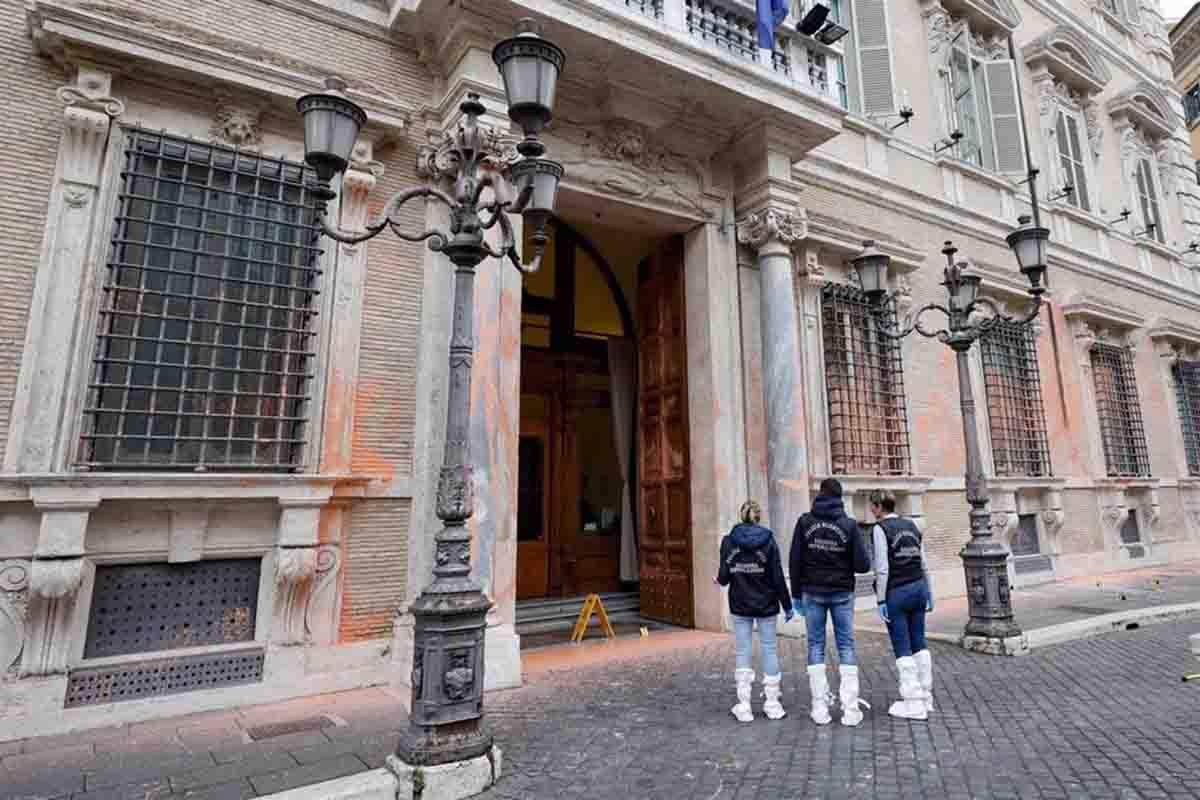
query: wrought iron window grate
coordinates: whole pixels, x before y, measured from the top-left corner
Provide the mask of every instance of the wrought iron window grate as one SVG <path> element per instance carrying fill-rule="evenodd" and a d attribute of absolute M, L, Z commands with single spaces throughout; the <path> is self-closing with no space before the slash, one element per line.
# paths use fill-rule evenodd
<path fill-rule="evenodd" d="M 1128 348 L 1105 344 L 1095 344 L 1091 350 L 1090 357 L 1094 380 L 1097 408 L 1108 475 L 1114 477 L 1130 477 L 1149 476 L 1150 469 L 1145 432 L 1136 385 L 1131 352 Z"/>
<path fill-rule="evenodd" d="M 291 470 L 300 467 L 306 435 L 319 272 L 314 203 L 302 165 L 137 129 L 129 130 L 118 215 L 115 221 L 79 453 L 81 467 L 100 469 L 234 469 Z"/>
<path fill-rule="evenodd" d="M 999 322 L 979 341 L 984 380 L 995 474 L 1002 477 L 1039 477 L 1052 475 L 1036 345 L 1033 333 L 1028 327 L 1013 323 Z"/>
<path fill-rule="evenodd" d="M 875 312 L 862 291 L 854 287 L 830 283 L 824 287 L 822 295 L 822 315 L 832 471 L 836 474 L 905 475 L 911 471 L 911 458 L 900 343 L 880 334 L 871 316 Z M 881 311 L 884 326 L 896 326 L 895 302 L 889 301 Z"/>
<path fill-rule="evenodd" d="M 84 658 L 97 658 L 211 645 L 254 641 L 261 566 L 261 558 L 199 561 L 187 564 L 152 563 L 148 564 L 102 565 L 97 567 L 84 652 Z"/>
<path fill-rule="evenodd" d="M 1188 361 L 1178 361 L 1173 368 L 1176 389 L 1178 408 L 1186 454 L 1189 475 L 1200 476 L 1200 362 Z"/>

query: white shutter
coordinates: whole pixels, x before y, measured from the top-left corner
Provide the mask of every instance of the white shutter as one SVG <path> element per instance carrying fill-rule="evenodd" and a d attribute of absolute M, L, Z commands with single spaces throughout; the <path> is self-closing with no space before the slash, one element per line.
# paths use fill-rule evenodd
<path fill-rule="evenodd" d="M 1008 59 L 984 62 L 984 67 L 987 80 L 993 142 L 996 154 L 996 170 L 1001 173 L 1025 173 L 1026 166 L 1017 92 L 1016 74 L 1014 63 Z"/>
<path fill-rule="evenodd" d="M 860 80 L 857 38 L 857 27 L 854 22 L 854 5 L 853 0 L 843 0 L 843 11 L 841 24 L 848 29 L 848 33 L 844 40 L 846 44 L 844 51 L 844 70 L 848 96 L 847 109 L 852 112 L 862 113 L 862 93 Z"/>
<path fill-rule="evenodd" d="M 857 49 L 857 59 L 860 72 L 859 88 L 861 92 L 863 112 L 867 115 L 881 115 L 895 113 L 895 96 L 890 49 L 890 41 L 885 0 L 855 0 L 853 7 Z"/>
<path fill-rule="evenodd" d="M 1078 124 L 1075 116 L 1066 117 L 1069 134 L 1069 143 L 1074 163 L 1074 179 L 1073 184 L 1075 188 L 1073 199 L 1076 206 L 1090 212 L 1090 204 L 1084 157 L 1085 150 L 1082 143 L 1081 128 Z"/>

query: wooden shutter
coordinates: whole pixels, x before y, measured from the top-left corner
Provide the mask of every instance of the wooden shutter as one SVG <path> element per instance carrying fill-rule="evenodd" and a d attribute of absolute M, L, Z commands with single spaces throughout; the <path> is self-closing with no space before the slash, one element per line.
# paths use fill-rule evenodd
<path fill-rule="evenodd" d="M 857 59 L 860 71 L 860 85 L 863 112 L 867 115 L 880 115 L 895 113 L 895 96 L 885 0 L 856 0 L 853 5 L 853 14 L 856 31 Z"/>
<path fill-rule="evenodd" d="M 1022 130 L 1019 112 L 1015 66 L 1011 60 L 1002 60 L 983 62 L 987 81 L 993 141 L 996 153 L 996 170 L 1001 173 L 1024 173 L 1026 169 L 1023 145 Z"/>

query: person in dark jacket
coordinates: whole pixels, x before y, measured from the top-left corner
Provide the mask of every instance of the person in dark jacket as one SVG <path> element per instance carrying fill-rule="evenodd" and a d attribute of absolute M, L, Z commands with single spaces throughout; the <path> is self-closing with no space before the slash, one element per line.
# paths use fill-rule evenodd
<path fill-rule="evenodd" d="M 870 561 L 857 521 L 846 514 L 842 498 L 842 485 L 835 479 L 830 478 L 823 481 L 811 512 L 802 515 L 796 523 L 789 557 L 792 592 L 796 610 L 804 614 L 808 644 L 808 673 L 812 702 L 811 717 L 819 726 L 831 722 L 829 707 L 832 700 L 825 664 L 827 616 L 832 618 L 839 657 L 840 693 L 843 725 L 857 726 L 863 718 L 860 706 L 870 707 L 859 696 L 859 680 L 853 631 L 855 595 L 855 574 L 870 571 Z"/>
<path fill-rule="evenodd" d="M 877 490 L 870 494 L 871 509 L 877 522 L 873 529 L 873 542 L 876 570 L 876 596 L 880 617 L 887 626 L 897 663 L 900 699 L 889 707 L 889 714 L 900 718 L 925 720 L 933 709 L 932 694 L 932 663 L 925 636 L 925 614 L 933 610 L 932 590 L 922 532 L 912 521 L 896 514 L 896 500 L 891 492 Z"/>
<path fill-rule="evenodd" d="M 761 509 L 754 500 L 744 503 L 739 514 L 741 520 L 721 542 L 719 571 L 714 580 L 720 585 L 729 587 L 728 599 L 734 627 L 736 656 L 735 677 L 738 702 L 730 711 L 739 722 L 749 722 L 754 719 L 750 703 L 755 674 L 752 664 L 753 633 L 757 626 L 763 668 L 764 714 L 771 719 L 781 719 L 786 713 L 780 701 L 782 679 L 777 648 L 776 618 L 782 609 L 788 622 L 793 616 L 792 604 L 782 566 L 782 559 L 772 531 L 760 525 Z"/>

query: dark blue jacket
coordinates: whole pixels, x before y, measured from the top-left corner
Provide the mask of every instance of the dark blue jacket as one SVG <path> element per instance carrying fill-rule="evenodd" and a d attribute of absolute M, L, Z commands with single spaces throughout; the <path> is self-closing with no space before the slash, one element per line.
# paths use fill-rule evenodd
<path fill-rule="evenodd" d="M 776 616 L 780 611 L 790 609 L 791 600 L 783 570 L 781 555 L 771 530 L 754 524 L 739 524 L 721 541 L 718 583 L 723 586 L 729 585 L 729 610 L 733 615 L 759 618 Z"/>
<path fill-rule="evenodd" d="M 799 517 L 794 532 L 789 561 L 793 596 L 799 599 L 804 592 L 832 592 L 855 591 L 855 573 L 864 573 L 870 570 L 870 558 L 857 521 L 847 515 L 841 497 L 818 496 L 814 502 L 812 511 Z"/>

